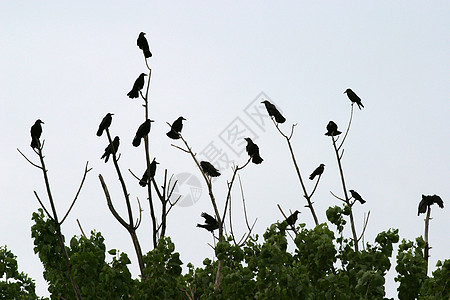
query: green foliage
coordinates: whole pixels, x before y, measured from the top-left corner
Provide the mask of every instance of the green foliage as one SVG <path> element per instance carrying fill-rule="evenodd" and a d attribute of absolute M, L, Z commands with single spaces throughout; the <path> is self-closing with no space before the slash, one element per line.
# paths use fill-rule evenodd
<path fill-rule="evenodd" d="M 35 285 L 32 279 L 22 272 L 18 272 L 18 264 L 15 256 L 12 252 L 8 250 L 6 246 L 0 246 L 0 299 L 39 299 L 35 293 Z"/>
<path fill-rule="evenodd" d="M 215 246 L 215 260 L 205 259 L 202 267 L 195 268 L 192 264 L 188 264 L 186 274 L 182 274 L 180 255 L 176 252 L 174 243 L 167 237 L 160 239 L 157 247 L 143 256 L 145 266 L 142 278 L 133 279 L 128 268 L 130 261 L 127 255 L 114 249 L 106 250 L 103 238 L 100 233 L 92 232 L 90 237 L 73 237 L 66 248 L 70 261 L 73 279 L 80 288 L 83 299 L 317 299 L 385 299 L 385 276 L 391 266 L 390 259 L 393 253 L 393 245 L 399 241 L 398 230 L 391 229 L 378 234 L 373 244 L 367 243 L 362 251 L 354 252 L 352 239 L 345 239 L 342 233 L 348 209 L 335 206 L 327 209 L 327 218 L 337 227 L 338 237 L 325 223 L 308 230 L 304 224 L 298 225 L 296 235 L 290 230 L 294 243 L 289 247 L 286 221 L 273 224 L 264 233 L 262 243 L 257 236 L 250 236 L 243 246 L 236 246 L 230 236 Z M 427 277 L 423 251 L 425 244 L 419 237 L 415 243 L 403 240 L 399 247 L 396 269 L 399 275 L 394 279 L 400 283 L 398 293 L 399 299 L 449 299 L 450 259 L 439 263 L 432 277 Z M 67 273 L 67 268 L 53 222 L 45 218 L 44 213 L 40 210 L 32 216 L 35 223 L 32 228 L 35 249 L 45 268 L 44 277 L 48 282 L 52 300 L 62 296 L 66 299 L 74 299 L 72 288 Z M 13 255 L 5 249 L 0 248 L 0 270 L 2 275 L 15 281 L 0 282 L 1 292 L 6 295 L 14 295 L 18 299 L 36 299 L 33 282 L 17 270 L 17 264 Z M 216 280 L 219 259 L 221 263 L 221 286 L 217 289 Z"/>

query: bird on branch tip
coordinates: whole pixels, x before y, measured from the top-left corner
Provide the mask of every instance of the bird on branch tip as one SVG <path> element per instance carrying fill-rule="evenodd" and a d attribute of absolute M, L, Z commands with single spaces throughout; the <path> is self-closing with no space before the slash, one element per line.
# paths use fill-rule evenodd
<path fill-rule="evenodd" d="M 286 220 L 287 224 L 290 226 L 294 227 L 298 217 L 298 214 L 301 213 L 297 210 L 289 216 Z"/>
<path fill-rule="evenodd" d="M 201 160 L 200 165 L 204 173 L 211 177 L 217 177 L 221 175 L 219 171 L 210 163 L 207 161 L 202 161 Z"/>
<path fill-rule="evenodd" d="M 422 213 L 426 213 L 427 208 L 434 204 L 437 204 L 440 208 L 444 208 L 444 204 L 443 201 L 440 196 L 436 195 L 422 195 L 422 199 L 419 204 L 418 209 L 418 216 Z"/>
<path fill-rule="evenodd" d="M 142 138 L 147 135 L 150 131 L 151 126 L 151 122 L 155 122 L 152 120 L 148 119 L 143 123 L 141 124 L 137 130 L 137 131 L 132 143 L 133 146 L 137 147 L 140 145 L 141 141 Z"/>
<path fill-rule="evenodd" d="M 362 204 L 366 203 L 366 202 L 360 195 L 360 194 L 353 190 L 349 190 L 349 191 L 354 199 L 358 201 Z"/>
<path fill-rule="evenodd" d="M 137 40 L 137 46 L 142 50 L 145 57 L 145 58 L 149 58 L 152 57 L 152 53 L 150 51 L 149 45 L 144 32 L 140 32 L 140 33 Z"/>
<path fill-rule="evenodd" d="M 181 131 L 182 131 L 183 125 L 182 121 L 187 119 L 181 116 L 178 118 L 172 123 L 170 131 L 166 133 L 167 136 L 172 139 L 179 139 Z"/>
<path fill-rule="evenodd" d="M 338 128 L 337 124 L 332 121 L 329 121 L 328 125 L 326 126 L 327 132 L 326 131 L 325 135 L 330 136 L 336 136 L 341 134 L 342 132 L 338 130 Z"/>
<path fill-rule="evenodd" d="M 152 162 L 151 161 L 149 169 L 150 173 L 150 180 L 154 177 L 156 172 L 157 164 L 159 164 L 156 160 L 156 158 L 154 158 Z M 146 170 L 143 175 L 139 182 L 139 184 L 143 187 L 145 187 L 149 181 L 148 178 L 148 174 L 147 170 Z"/>
<path fill-rule="evenodd" d="M 101 158 L 101 159 L 105 158 L 105 164 L 109 159 L 110 155 L 115 154 L 117 153 L 119 145 L 120 145 L 120 141 L 118 136 L 116 136 L 112 142 L 105 148 L 104 153 Z"/>
<path fill-rule="evenodd" d="M 348 97 L 352 103 L 356 103 L 357 105 L 360 110 L 365 107 L 364 106 L 361 101 L 361 100 L 357 94 L 349 88 L 343 93 L 346 93 Z"/>
<path fill-rule="evenodd" d="M 134 82 L 132 90 L 127 94 L 128 97 L 132 99 L 137 98 L 139 97 L 139 93 L 143 88 L 145 83 L 145 79 L 144 77 L 148 75 L 144 73 L 141 73 L 138 78 Z"/>
<path fill-rule="evenodd" d="M 311 174 L 309 177 L 310 180 L 312 180 L 317 176 L 319 176 L 323 174 L 324 170 L 324 166 L 325 166 L 324 164 L 320 164 Z"/>
<path fill-rule="evenodd" d="M 251 140 L 252 139 L 248 137 L 244 139 L 247 141 L 246 150 L 248 154 L 252 159 L 252 162 L 256 164 L 260 164 L 264 161 L 263 160 L 260 156 L 259 151 L 259 147 Z"/>
<path fill-rule="evenodd" d="M 30 146 L 33 148 L 37 148 L 40 147 L 40 140 L 39 140 L 42 133 L 42 129 L 41 124 L 45 124 L 39 119 L 35 121 L 30 130 L 31 138 L 32 139 L 31 142 Z"/>
<path fill-rule="evenodd" d="M 285 117 L 281 114 L 274 104 L 271 103 L 267 100 L 263 100 L 265 101 L 260 102 L 264 104 L 268 113 L 270 117 L 274 117 L 276 122 L 279 123 L 283 123 L 286 121 Z"/>
<path fill-rule="evenodd" d="M 111 125 L 112 119 L 112 115 L 115 115 L 112 113 L 107 113 L 105 117 L 102 120 L 100 124 L 97 132 L 97 136 L 101 136 L 103 133 L 103 131 L 107 129 Z"/>

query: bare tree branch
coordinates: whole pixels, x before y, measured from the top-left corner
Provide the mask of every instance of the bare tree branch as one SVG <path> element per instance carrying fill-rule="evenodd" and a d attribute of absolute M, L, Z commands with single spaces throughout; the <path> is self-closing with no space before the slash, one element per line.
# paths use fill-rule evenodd
<path fill-rule="evenodd" d="M 25 156 L 19 149 L 18 147 L 17 150 L 30 164 L 37 168 L 43 170 L 41 169 L 43 168 L 38 165 L 34 163 Z"/>

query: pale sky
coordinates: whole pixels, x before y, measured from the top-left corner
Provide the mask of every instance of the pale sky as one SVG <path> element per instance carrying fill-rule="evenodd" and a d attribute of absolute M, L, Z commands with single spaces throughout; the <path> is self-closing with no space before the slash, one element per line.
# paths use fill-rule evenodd
<path fill-rule="evenodd" d="M 31 214 L 40 207 L 33 194 L 34 190 L 47 201 L 42 173 L 25 161 L 15 148 L 20 148 L 32 161 L 38 161 L 30 146 L 30 127 L 38 118 L 44 121 L 42 138 L 46 141 L 44 151 L 52 190 L 60 216 L 64 214 L 77 190 L 86 160 L 92 168 L 78 201 L 62 228 L 67 240 L 80 233 L 76 223 L 78 217 L 85 232 L 99 230 L 106 239 L 107 248 L 127 252 L 133 263 L 131 270 L 137 275 L 137 265 L 130 237 L 109 212 L 97 175 L 104 176 L 119 211 L 125 214 L 122 195 L 112 163 L 105 164 L 100 158 L 107 143 L 105 136 L 98 138 L 95 133 L 102 118 L 108 112 L 115 113 L 110 132 L 121 137 L 120 164 L 133 200 L 139 197 L 144 204 L 144 219 L 138 232 L 143 252 L 151 250 L 151 226 L 145 192 L 127 170 L 141 174 L 145 167 L 144 150 L 130 145 L 136 129 L 143 121 L 142 100 L 130 100 L 126 95 L 138 75 L 146 70 L 141 52 L 135 44 L 140 31 L 146 32 L 153 56 L 149 61 L 152 71 L 150 94 L 150 118 L 155 120 L 150 134 L 152 155 L 160 162 L 156 177 L 161 183 L 164 167 L 171 174 L 188 173 L 202 179 L 191 158 L 171 145 L 172 141 L 165 136 L 167 125 L 181 115 L 186 118 L 183 135 L 198 154 L 212 141 L 240 166 L 247 160 L 246 154 L 237 155 L 220 139 L 233 122 L 242 122 L 255 134 L 264 162 L 260 165 L 250 165 L 241 172 L 250 222 L 258 218 L 254 232 L 261 235 L 269 225 L 283 218 L 276 207 L 278 203 L 286 210 L 301 210 L 299 220 L 311 228 L 314 224 L 304 201 L 286 143 L 270 122 L 260 127 L 249 118 L 246 108 L 263 93 L 281 109 L 288 121 L 281 127 L 288 132 L 292 123 L 298 123 L 292 142 L 304 178 L 310 191 L 314 185 L 306 178 L 321 162 L 327 167 L 313 199 L 320 223 L 326 221 L 325 211 L 330 206 L 340 204 L 329 192 L 343 195 L 331 141 L 324 135 L 327 122 L 332 119 L 344 130 L 350 113 L 350 102 L 343 92 L 350 87 L 361 97 L 365 108 L 355 111 L 352 127 L 346 142 L 343 164 L 348 188 L 356 190 L 368 201 L 364 206 L 355 205 L 354 213 L 359 233 L 364 213 L 372 212 L 364 240 L 372 242 L 379 231 L 398 228 L 402 238 L 413 239 L 423 233 L 423 216 L 417 217 L 417 206 L 423 194 L 439 194 L 447 205 L 443 210 L 433 207 L 430 232 L 431 266 L 439 259 L 449 258 L 450 144 L 449 140 L 450 6 L 449 1 L 323 1 L 249 2 L 173 1 L 100 1 L 90 4 L 73 1 L 1 1 L 0 6 L 1 145 L 0 166 L 0 244 L 5 245 L 18 256 L 19 268 L 36 280 L 38 295 L 48 295 L 40 261 L 33 251 L 33 242 L 30 237 Z M 213 212 L 203 181 L 203 194 L 192 206 L 176 206 L 168 217 L 168 231 L 184 264 L 191 262 L 200 267 L 204 257 L 213 257 L 211 234 L 194 226 L 202 222 L 201 211 Z M 231 172 L 227 169 L 213 185 L 219 205 L 222 209 Z M 236 234 L 244 234 L 240 194 L 236 188 L 233 203 Z M 387 278 L 387 296 L 394 297 L 396 293 L 392 271 Z M 179 187 L 182 194 L 191 193 L 185 184 Z"/>

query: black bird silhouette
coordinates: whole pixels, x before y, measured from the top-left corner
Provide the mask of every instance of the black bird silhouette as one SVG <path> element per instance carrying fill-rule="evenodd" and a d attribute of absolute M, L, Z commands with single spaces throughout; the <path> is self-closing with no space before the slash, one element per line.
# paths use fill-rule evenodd
<path fill-rule="evenodd" d="M 207 161 L 201 161 L 200 164 L 201 167 L 204 173 L 205 173 L 211 177 L 217 177 L 221 175 L 219 171 L 210 163 Z"/>
<path fill-rule="evenodd" d="M 40 147 L 40 140 L 39 140 L 42 133 L 42 129 L 41 124 L 45 124 L 39 119 L 35 121 L 30 130 L 31 138 L 32 139 L 31 142 L 30 146 L 33 148 L 37 148 Z"/>
<path fill-rule="evenodd" d="M 351 102 L 355 103 L 357 104 L 359 109 L 364 108 L 364 105 L 362 103 L 360 98 L 349 88 L 343 93 L 346 93 Z"/>
<path fill-rule="evenodd" d="M 105 158 L 105 163 L 109 160 L 109 156 L 114 153 L 115 154 L 116 154 L 120 143 L 119 138 L 117 135 L 112 142 L 105 148 L 105 151 L 101 158 L 101 159 Z"/>
<path fill-rule="evenodd" d="M 269 116 L 274 117 L 277 123 L 283 123 L 286 121 L 285 117 L 281 114 L 275 106 L 267 100 L 265 100 L 260 103 L 264 103 L 265 106 L 269 115 Z"/>
<path fill-rule="evenodd" d="M 150 179 L 154 177 L 156 172 L 157 164 L 159 164 L 156 160 L 156 158 L 154 158 L 152 162 L 151 161 L 149 169 L 150 173 Z M 139 184 L 143 187 L 145 187 L 149 181 L 148 179 L 148 175 L 147 170 L 146 170 L 143 175 L 139 182 Z"/>
<path fill-rule="evenodd" d="M 297 222 L 298 214 L 301 213 L 297 210 L 289 216 L 286 220 L 288 224 L 288 225 L 293 226 L 295 226 L 296 220 Z"/>
<path fill-rule="evenodd" d="M 353 190 L 349 190 L 349 191 L 354 199 L 358 201 L 362 204 L 366 203 L 367 202 L 363 199 L 362 198 L 357 192 Z"/>
<path fill-rule="evenodd" d="M 216 219 L 210 215 L 204 212 L 200 215 L 205 219 L 205 224 L 197 224 L 197 227 L 200 227 L 206 229 L 211 232 L 212 232 L 220 227 Z"/>
<path fill-rule="evenodd" d="M 107 129 L 111 125 L 112 119 L 112 115 L 115 115 L 112 113 L 107 113 L 105 117 L 102 120 L 100 124 L 97 132 L 97 136 L 101 136 L 103 133 L 103 131 Z"/>
<path fill-rule="evenodd" d="M 319 176 L 323 174 L 324 170 L 324 166 L 325 166 L 324 164 L 320 164 L 311 174 L 309 177 L 310 180 L 312 180 L 317 176 Z"/>
<path fill-rule="evenodd" d="M 143 32 L 141 32 L 137 40 L 137 46 L 142 50 L 145 57 L 146 58 L 152 57 L 152 53 L 150 51 L 148 43 L 146 38 L 145 37 L 145 33 Z"/>
<path fill-rule="evenodd" d="M 141 141 L 142 138 L 147 135 L 150 131 L 151 126 L 151 122 L 155 122 L 152 120 L 148 119 L 143 123 L 141 124 L 137 130 L 136 134 L 132 142 L 133 146 L 137 147 L 140 145 Z"/>
<path fill-rule="evenodd" d="M 172 124 L 171 129 L 170 131 L 166 133 L 167 136 L 172 139 L 178 139 L 180 138 L 180 134 L 183 127 L 183 125 L 182 121 L 187 119 L 181 116 L 175 120 Z"/>
<path fill-rule="evenodd" d="M 260 156 L 259 151 L 259 147 L 250 139 L 252 138 L 245 138 L 246 142 L 247 140 L 246 150 L 248 154 L 252 159 L 252 162 L 256 164 L 261 164 L 263 160 Z"/>
<path fill-rule="evenodd" d="M 418 209 L 418 216 L 422 213 L 426 213 L 427 207 L 428 207 L 436 203 L 440 208 L 444 208 L 443 200 L 437 195 L 422 195 L 422 199 L 419 204 Z"/>
<path fill-rule="evenodd" d="M 342 132 L 338 130 L 338 128 L 337 124 L 332 121 L 329 121 L 328 125 L 326 126 L 327 132 L 326 131 L 325 135 L 330 136 L 336 136 L 341 134 Z"/>
<path fill-rule="evenodd" d="M 133 87 L 129 93 L 126 95 L 130 98 L 137 98 L 139 97 L 139 93 L 143 88 L 145 83 L 145 79 L 144 77 L 148 75 L 144 73 L 141 73 L 137 79 L 135 81 Z"/>

